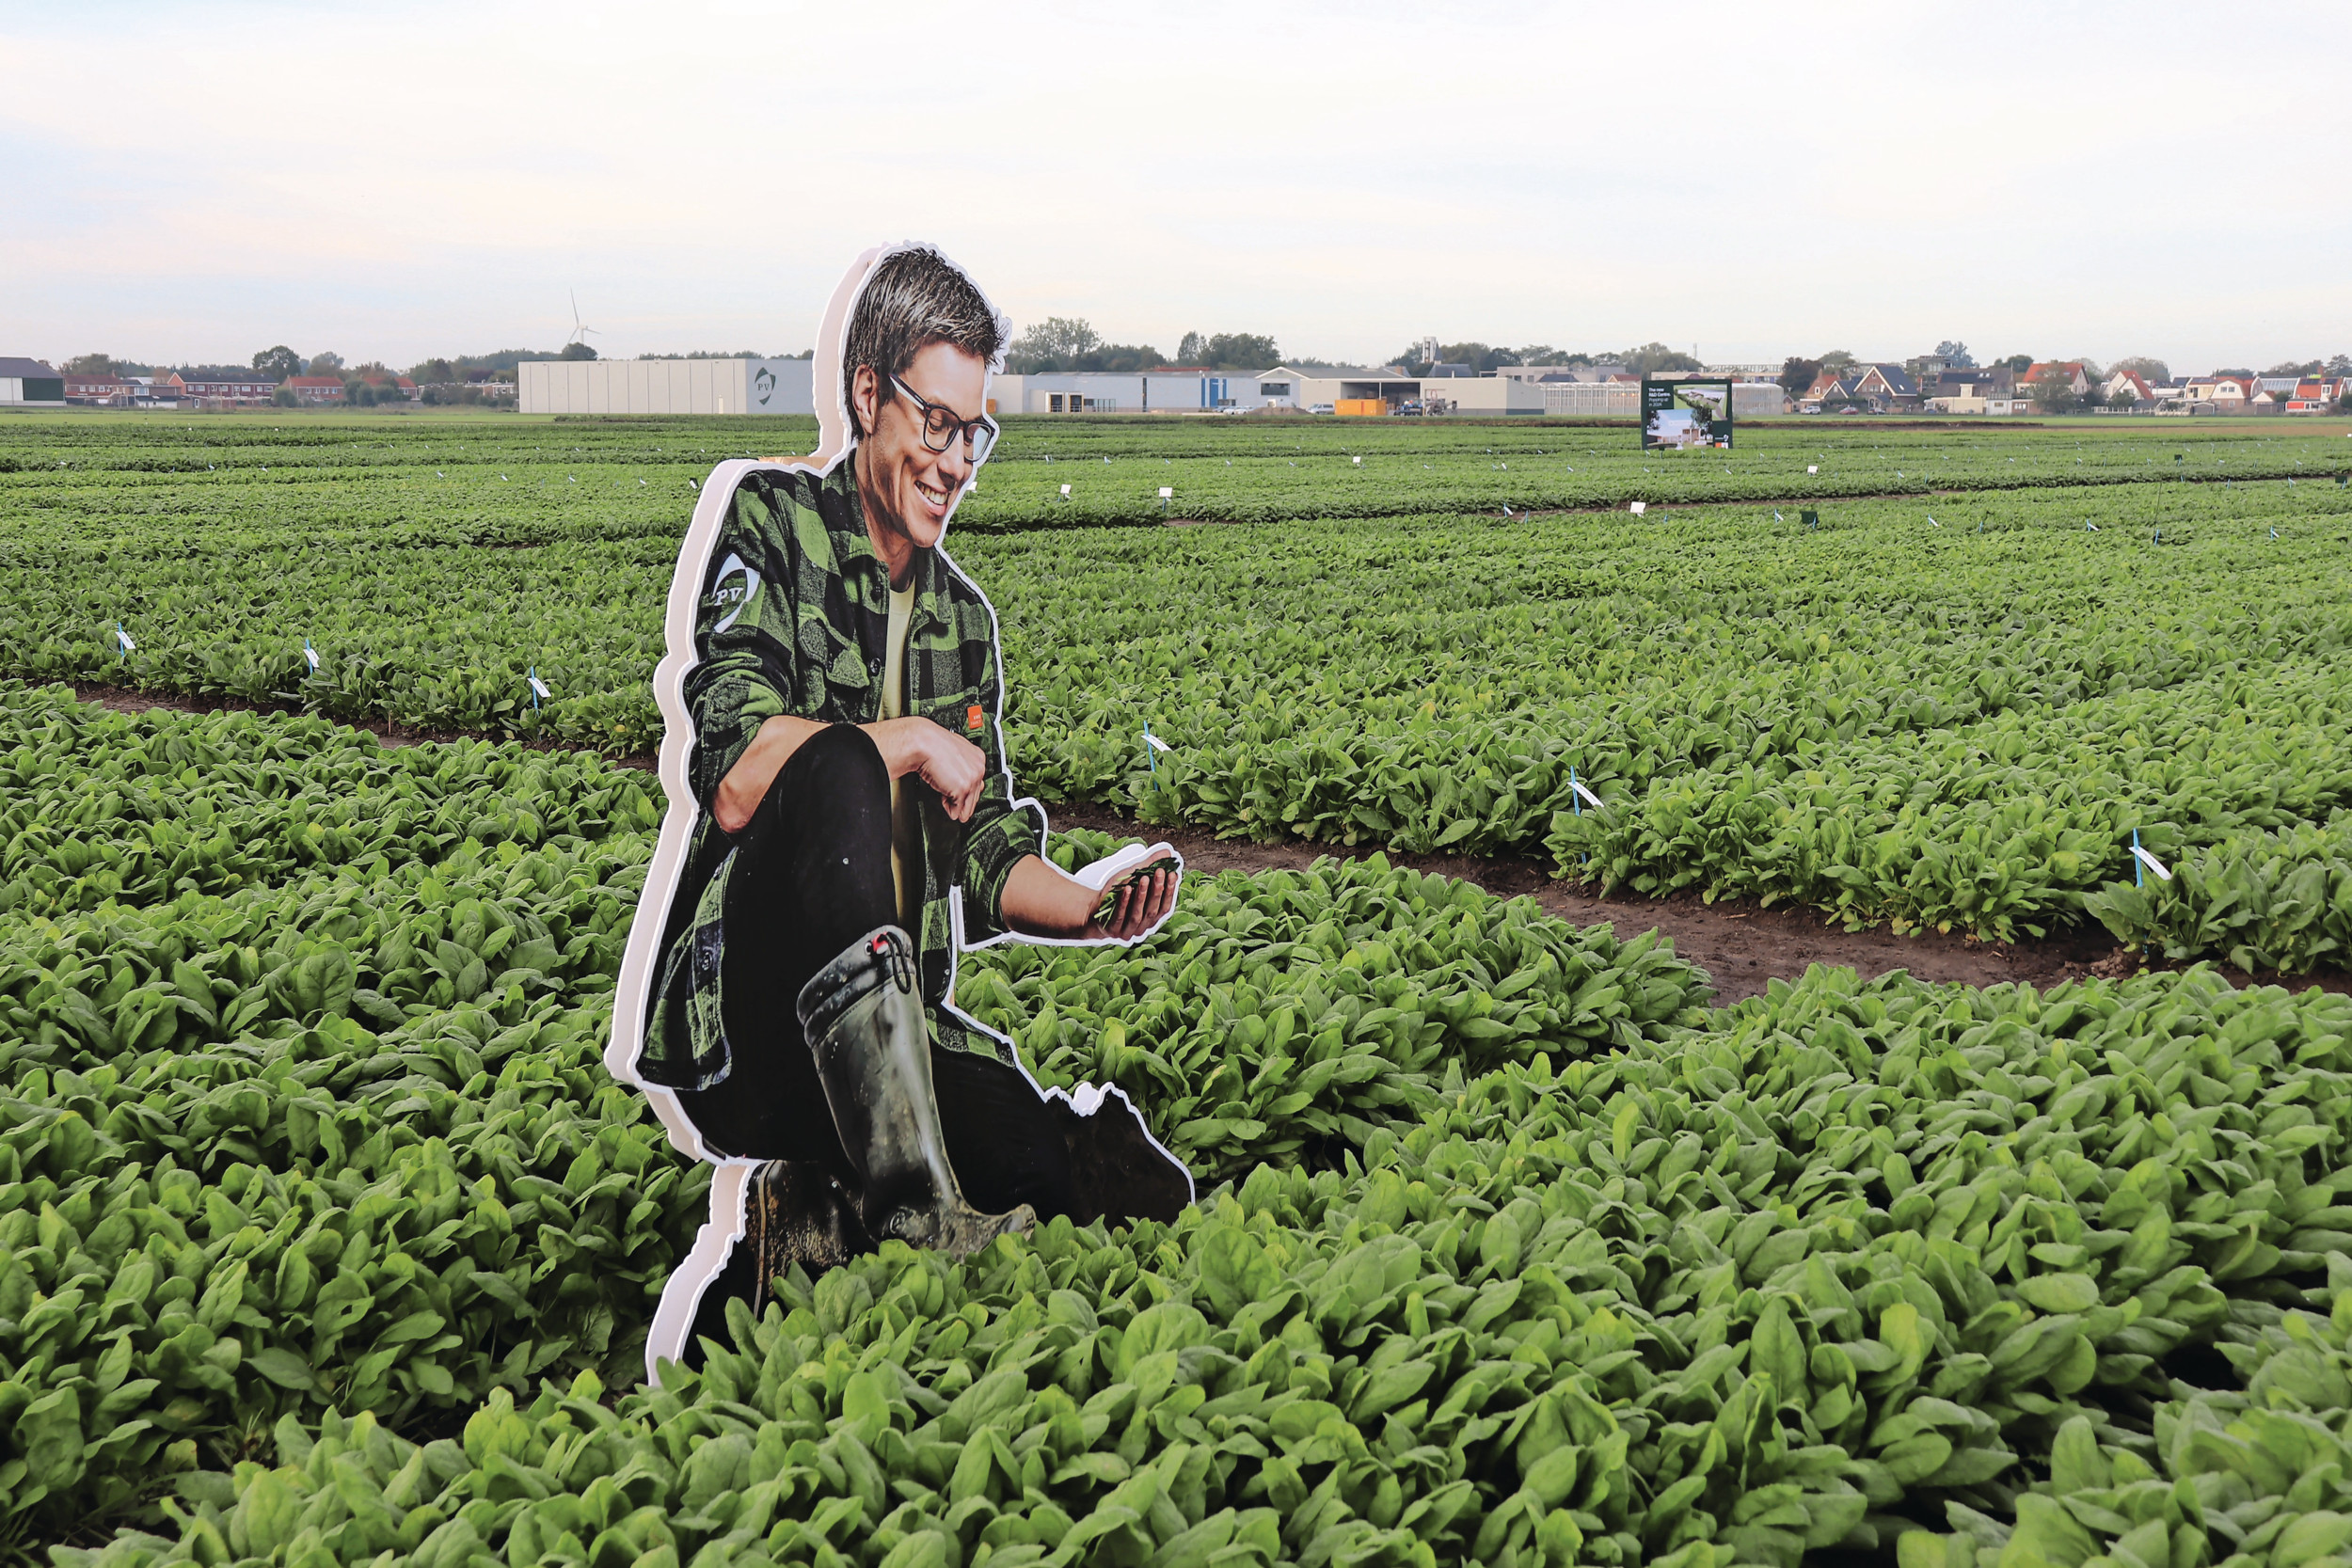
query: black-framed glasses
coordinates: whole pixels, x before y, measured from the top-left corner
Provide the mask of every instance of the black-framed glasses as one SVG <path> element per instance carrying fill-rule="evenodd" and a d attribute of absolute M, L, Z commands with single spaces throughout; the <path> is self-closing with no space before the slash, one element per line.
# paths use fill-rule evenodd
<path fill-rule="evenodd" d="M 994 421 L 984 415 L 969 420 L 960 420 L 950 409 L 923 398 L 895 373 L 890 378 L 896 388 L 920 410 L 919 424 L 925 447 L 935 452 L 947 452 L 957 434 L 961 432 L 967 460 L 976 465 L 984 461 L 1000 431 Z"/>

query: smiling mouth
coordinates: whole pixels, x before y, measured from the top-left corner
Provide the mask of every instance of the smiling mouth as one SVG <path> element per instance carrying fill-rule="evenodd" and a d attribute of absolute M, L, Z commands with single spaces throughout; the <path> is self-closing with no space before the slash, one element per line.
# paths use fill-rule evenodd
<path fill-rule="evenodd" d="M 913 483 L 920 495 L 934 507 L 945 508 L 948 501 L 948 492 L 943 488 L 935 488 L 918 480 Z"/>

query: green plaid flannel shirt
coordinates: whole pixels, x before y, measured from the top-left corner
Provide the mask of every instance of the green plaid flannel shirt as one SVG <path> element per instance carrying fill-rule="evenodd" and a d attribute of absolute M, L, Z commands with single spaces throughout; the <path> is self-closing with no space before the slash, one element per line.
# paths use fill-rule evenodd
<path fill-rule="evenodd" d="M 804 470 L 755 470 L 741 479 L 709 555 L 695 626 L 696 663 L 682 685 L 694 733 L 687 777 L 701 812 L 667 925 L 640 1069 L 651 1081 L 696 1090 L 723 1083 L 733 1063 L 723 1018 L 723 910 L 733 847 L 709 812 L 718 786 L 769 718 L 786 713 L 826 723 L 872 723 L 880 719 L 888 613 L 888 575 L 867 534 L 850 457 L 821 477 Z M 930 718 L 985 752 L 988 778 L 969 823 L 954 823 L 934 792 L 921 788 L 919 967 L 935 1038 L 950 1049 L 968 1047 L 963 1025 L 940 1010 L 951 981 L 955 933 L 950 903 L 960 891 L 964 935 L 975 942 L 1002 932 L 1001 894 L 1013 865 L 1042 849 L 1042 815 L 1015 807 L 998 736 L 1004 689 L 993 614 L 977 590 L 935 549 L 917 551 L 905 662 L 908 715 Z"/>

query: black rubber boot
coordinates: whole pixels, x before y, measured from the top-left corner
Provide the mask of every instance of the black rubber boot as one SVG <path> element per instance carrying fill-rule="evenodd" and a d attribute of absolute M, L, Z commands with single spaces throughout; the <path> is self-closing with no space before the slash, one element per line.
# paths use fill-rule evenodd
<path fill-rule="evenodd" d="M 807 983 L 798 998 L 798 1010 L 843 1148 L 859 1180 L 857 1200 L 866 1230 L 877 1242 L 889 1237 L 959 1256 L 972 1253 L 1007 1232 L 1025 1232 L 1036 1224 L 1035 1211 L 1025 1203 L 1001 1215 L 979 1212 L 966 1202 L 948 1159 L 934 1095 L 928 1026 L 917 988 L 914 946 L 902 929 L 887 925 L 854 942 Z"/>

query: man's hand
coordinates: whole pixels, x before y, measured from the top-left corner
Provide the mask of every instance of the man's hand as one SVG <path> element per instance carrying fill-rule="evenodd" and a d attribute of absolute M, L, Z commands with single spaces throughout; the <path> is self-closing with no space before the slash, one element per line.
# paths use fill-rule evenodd
<path fill-rule="evenodd" d="M 1136 867 L 1118 888 L 1109 912 L 1099 920 L 1090 918 L 1081 934 L 1082 940 L 1131 940 L 1145 934 L 1168 915 L 1174 904 L 1181 877 L 1171 857 L 1162 855 Z"/>
<path fill-rule="evenodd" d="M 1035 855 L 1017 862 L 1009 874 L 1000 900 L 1004 923 L 1013 930 L 1028 935 L 1084 941 L 1130 941 L 1144 935 L 1168 915 L 1176 900 L 1180 873 L 1165 855 L 1136 867 L 1115 895 L 1110 910 L 1099 921 L 1094 913 L 1104 895 L 1063 873 Z"/>
<path fill-rule="evenodd" d="M 874 737 L 893 780 L 912 774 L 939 795 L 947 815 L 957 822 L 969 822 L 987 778 L 986 754 L 977 747 L 926 717 L 907 717 L 865 726 Z"/>

